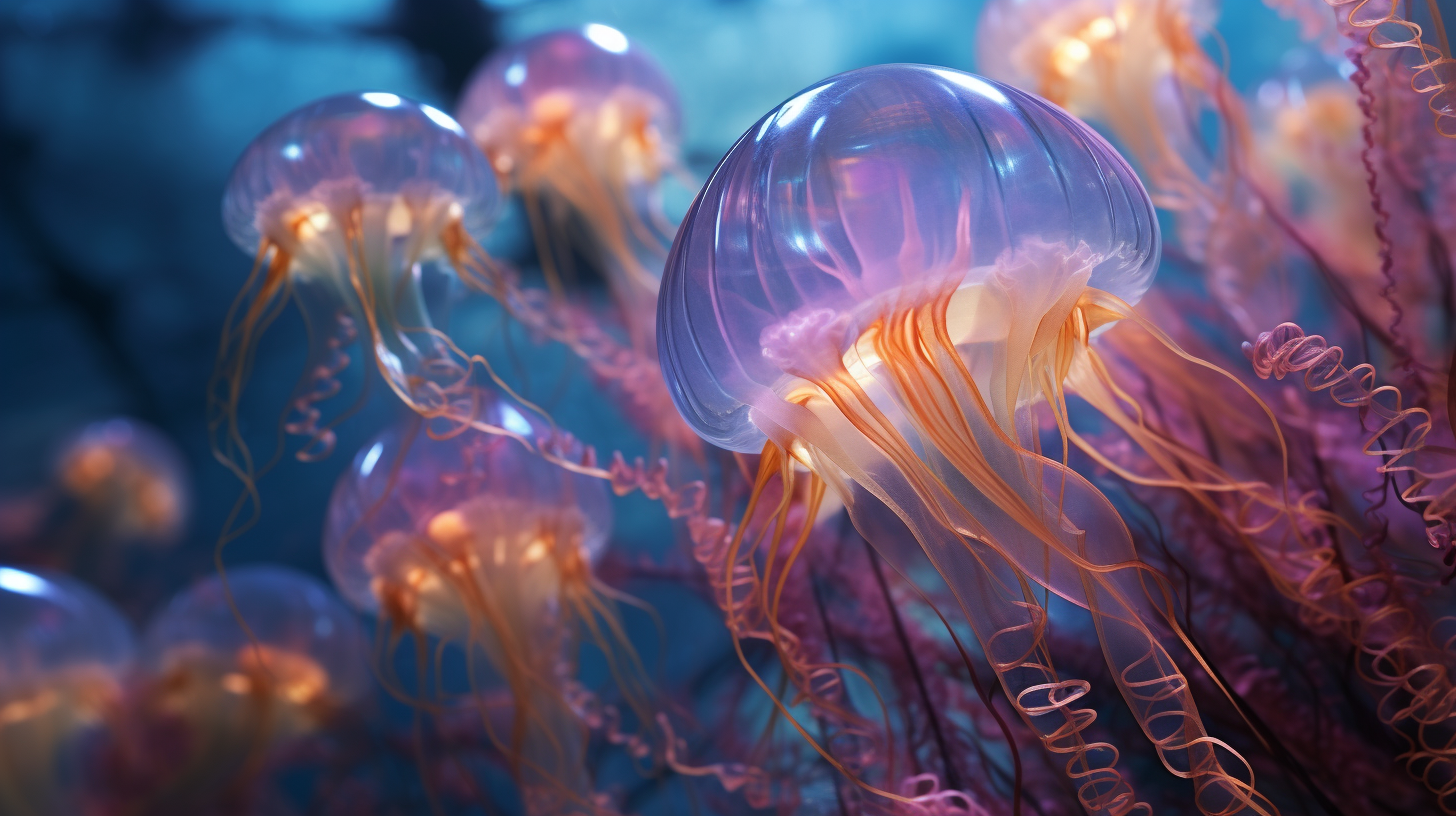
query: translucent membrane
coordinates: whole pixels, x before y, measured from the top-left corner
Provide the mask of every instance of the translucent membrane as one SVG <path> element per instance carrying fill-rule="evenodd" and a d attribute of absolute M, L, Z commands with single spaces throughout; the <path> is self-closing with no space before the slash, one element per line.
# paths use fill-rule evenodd
<path fill-rule="evenodd" d="M 428 692 L 411 693 L 394 673 L 392 655 L 401 638 L 412 635 L 419 650 L 421 679 L 430 669 L 424 638 L 431 637 L 465 655 L 470 702 L 477 705 L 490 740 L 509 758 L 531 813 L 555 813 L 569 807 L 596 814 L 602 807 L 593 794 L 584 754 L 590 717 L 584 705 L 592 697 L 573 680 L 579 636 L 602 648 L 618 687 L 638 711 L 640 725 L 647 725 L 644 674 L 619 622 L 615 601 L 624 597 L 594 580 L 590 566 L 603 549 L 612 521 L 605 481 L 572 473 L 538 456 L 532 448 L 549 447 L 546 428 L 504 403 L 494 403 L 481 416 L 518 437 L 466 431 L 433 438 L 417 420 L 387 431 L 363 447 L 334 490 L 324 542 L 325 559 L 336 583 L 355 606 L 381 616 L 378 659 L 387 685 L 397 694 L 429 709 L 442 702 Z M 505 726 L 488 709 L 481 692 L 495 683 L 508 688 L 513 709 Z M 615 732 L 608 734 L 640 761 L 651 751 L 644 741 Z"/>
<path fill-rule="evenodd" d="M 61 488 L 79 503 L 89 523 L 84 534 L 108 542 L 137 542 L 161 546 L 174 543 L 183 531 L 190 506 L 190 486 L 182 456 L 173 443 L 153 427 L 128 418 L 114 418 L 86 425 L 59 453 L 54 470 Z"/>
<path fill-rule="evenodd" d="M 22 816 L 40 816 L 77 811 L 76 794 L 85 789 L 85 783 L 68 773 L 68 755 L 81 733 L 108 718 L 121 693 L 121 684 L 132 663 L 135 639 L 127 622 L 105 599 L 67 576 L 0 566 L 0 812 Z"/>
<path fill-rule="evenodd" d="M 325 457 L 334 445 L 333 420 L 322 421 L 320 404 L 339 392 L 338 376 L 349 364 L 348 350 L 359 341 L 371 365 L 403 401 L 420 410 L 436 409 L 467 388 L 471 363 L 432 324 L 419 286 L 425 274 L 453 274 L 445 247 L 461 235 L 481 233 L 493 219 L 499 199 L 495 179 L 485 159 L 450 117 L 437 109 L 386 92 L 330 97 L 288 114 L 255 139 L 234 168 L 223 204 L 223 219 L 230 237 L 255 260 L 255 267 L 225 323 L 210 400 L 210 424 L 215 452 L 249 485 L 258 468 L 236 424 L 237 405 L 251 373 L 255 343 L 289 299 L 295 297 L 309 327 L 310 346 L 306 373 L 293 395 L 284 429 L 307 440 L 298 457 L 307 460 Z"/>
<path fill-rule="evenodd" d="M 149 681 L 142 700 L 142 716 L 152 727 L 173 726 L 186 746 L 176 766 L 148 770 L 159 778 L 146 804 L 159 812 L 198 808 L 231 790 L 243 790 L 267 765 L 276 748 L 318 731 L 340 713 L 362 702 L 372 687 L 367 661 L 367 640 L 357 619 L 331 589 L 305 574 L 278 566 L 247 566 L 229 570 L 225 581 L 215 576 L 203 579 L 178 595 L 151 620 L 143 640 L 143 657 Z"/>
<path fill-rule="evenodd" d="M 480 66 L 465 90 L 459 108 L 460 121 L 488 157 L 505 186 L 521 194 L 555 312 L 566 312 L 579 258 L 584 258 L 606 277 L 631 352 L 639 357 L 655 358 L 654 323 L 659 276 L 677 225 L 663 211 L 662 186 L 671 177 L 693 187 L 678 162 L 680 119 L 676 90 L 657 63 L 616 29 L 594 23 L 581 28 L 551 32 L 503 47 Z M 632 399 L 630 417 L 648 436 L 674 447 L 698 446 L 671 409 L 654 367 L 613 365 L 611 373 L 597 367 Z M 583 343 L 570 336 L 566 342 L 581 353 Z M 602 334 L 593 327 L 582 327 L 575 334 Z"/>
<path fill-rule="evenodd" d="M 1118 748 L 1083 736 L 1097 714 L 1079 703 L 1091 686 L 1055 669 L 1043 592 L 1050 591 L 1090 610 L 1113 680 L 1168 770 L 1193 782 L 1193 801 L 1204 814 L 1274 813 L 1241 757 L 1206 732 L 1182 673 L 1159 635 L 1178 631 L 1165 579 L 1139 560 L 1126 527 L 1106 497 L 1064 463 L 1041 453 L 1033 409 L 1043 401 L 1066 441 L 1076 438 L 1067 423 L 1064 386 L 1084 382 L 1094 390 L 1108 381 L 1090 341 L 1096 329 L 1132 313 L 1153 275 L 1160 243 L 1152 204 L 1123 158 L 1085 125 L 1041 99 L 975 76 L 936 67 L 877 66 L 830 78 L 787 100 L 746 133 L 725 158 L 689 212 L 666 270 L 659 316 L 659 351 L 674 399 L 690 426 L 717 445 L 765 452 L 753 502 L 775 478 L 789 490 L 799 467 L 836 494 L 880 554 L 910 580 L 927 558 L 951 594 L 1022 717 L 1064 763 L 1089 812 L 1124 813 L 1145 808 L 1118 766 Z M 725 611 L 753 590 L 737 583 L 742 527 L 722 558 Z M 781 502 L 771 550 L 779 545 L 789 504 Z"/>
<path fill-rule="evenodd" d="M 1241 98 L 1225 79 L 1222 67 L 1199 46 L 1215 15 L 1211 6 L 1190 0 L 994 0 L 985 7 L 977 31 L 981 69 L 989 76 L 1043 96 L 1076 114 L 1103 125 L 1139 168 L 1159 206 L 1175 212 L 1182 249 L 1206 267 L 1210 291 L 1250 340 L 1262 329 L 1293 314 L 1286 295 L 1264 271 L 1277 264 L 1286 247 L 1278 225 L 1267 217 L 1269 180 L 1253 164 L 1251 136 Z"/>

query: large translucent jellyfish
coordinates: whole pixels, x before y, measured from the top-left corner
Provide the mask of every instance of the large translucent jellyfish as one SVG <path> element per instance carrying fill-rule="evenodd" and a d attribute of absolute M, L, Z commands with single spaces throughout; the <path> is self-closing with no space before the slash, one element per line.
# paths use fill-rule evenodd
<path fill-rule="evenodd" d="M 979 69 L 988 76 L 1045 97 L 1079 116 L 1104 125 L 1137 165 L 1157 204 L 1178 214 L 1179 237 L 1190 255 L 1208 267 L 1210 290 L 1249 338 L 1291 314 L 1278 276 L 1268 273 L 1279 266 L 1284 241 L 1267 215 L 1268 197 L 1250 180 L 1257 175 L 1247 117 L 1238 94 L 1227 81 L 1221 66 L 1199 47 L 1201 32 L 1209 28 L 1216 10 L 1200 0 L 994 0 L 986 5 L 978 24 L 977 47 Z M 1217 127 L 1206 127 L 1210 114 Z"/>
<path fill-rule="evenodd" d="M 226 796 L 244 796 L 279 747 L 320 731 L 342 713 L 363 701 L 374 685 L 368 662 L 368 641 L 357 618 L 331 589 L 307 575 L 278 566 L 245 566 L 228 571 L 226 588 L 217 575 L 201 580 L 174 598 L 150 623 L 143 639 L 143 656 L 148 678 L 140 711 L 149 731 L 180 734 L 168 750 L 148 748 L 141 764 L 156 784 L 146 799 L 147 812 L 186 812 Z M 146 760 L 165 756 L 165 766 L 146 768 Z"/>
<path fill-rule="evenodd" d="M 1136 433 L 1090 340 L 1098 329 L 1122 317 L 1153 329 L 1130 309 L 1150 285 L 1160 250 L 1154 206 L 1124 159 L 1084 124 L 1042 100 L 1003 85 L 948 69 L 901 65 L 866 68 L 820 82 L 775 108 L 739 140 L 691 207 L 666 268 L 658 322 L 662 366 L 682 415 L 703 438 L 734 451 L 763 451 L 762 468 L 790 481 L 799 467 L 828 484 L 878 551 L 908 579 L 945 583 L 1020 715 L 1065 766 L 1089 813 L 1125 813 L 1140 810 L 1138 796 L 1117 766 L 1118 749 L 1083 735 L 1097 713 L 1078 704 L 1089 682 L 1058 673 L 1047 637 L 1046 590 L 1090 610 L 1111 677 L 1167 769 L 1192 781 L 1192 797 L 1204 814 L 1275 813 L 1241 758 L 1206 731 L 1184 677 L 1159 635 L 1177 632 L 1165 580 L 1140 562 L 1125 524 L 1103 494 L 1066 466 L 1069 387 Z M 1057 456 L 1042 455 L 1037 413 L 1050 414 L 1062 436 Z M 1169 457 L 1160 442 L 1141 436 L 1145 448 Z"/>
<path fill-rule="evenodd" d="M 603 267 L 635 348 L 651 352 L 658 277 L 676 226 L 663 214 L 660 184 L 665 177 L 680 172 L 677 160 L 680 114 L 676 91 L 658 64 L 618 30 L 593 23 L 582 28 L 551 32 L 505 47 L 490 57 L 476 72 L 464 94 L 457 113 L 462 124 L 487 155 L 498 174 L 523 196 L 545 274 L 557 289 L 575 250 L 597 260 Z"/>
<path fill-rule="evenodd" d="M 121 685 L 133 661 L 134 637 L 128 623 L 107 601 L 83 585 L 63 575 L 0 567 L 0 811 L 10 816 L 58 816 L 80 812 L 77 794 L 86 788 L 76 776 L 80 766 L 75 751 L 80 736 L 109 717 L 122 692 Z"/>
<path fill-rule="evenodd" d="M 105 542 L 136 542 L 161 546 L 174 543 L 183 530 L 190 504 L 190 490 L 183 461 L 174 444 L 154 428 L 129 418 L 114 418 L 88 425 L 59 453 L 55 468 L 57 484 L 79 508 L 80 537 Z"/>
<path fill-rule="evenodd" d="M 593 579 L 592 563 L 605 546 L 612 522 L 605 481 L 569 472 L 537 456 L 518 439 L 470 431 L 437 440 L 415 423 L 388 430 L 362 449 L 336 487 L 330 507 L 324 544 L 326 562 L 337 586 L 352 605 L 380 616 L 386 657 L 401 637 L 432 638 L 463 653 L 470 687 L 466 703 L 492 686 L 505 685 L 513 705 L 506 727 L 482 709 L 482 719 L 491 741 L 509 760 L 530 813 L 599 812 L 585 763 L 587 728 L 571 692 L 578 638 L 584 635 L 603 649 L 620 689 L 629 701 L 642 699 L 642 671 L 625 640 L 611 597 L 621 597 Z M 495 403 L 485 416 L 538 446 L 548 432 L 505 403 Z M 400 694 L 409 695 L 385 664 L 386 681 Z"/>
<path fill-rule="evenodd" d="M 485 159 L 454 120 L 440 110 L 390 93 L 374 92 L 325 98 L 288 114 L 255 138 L 233 170 L 223 204 L 223 220 L 231 240 L 255 258 L 255 267 L 225 323 L 210 400 L 210 426 L 217 455 L 248 483 L 258 469 L 238 428 L 236 415 L 259 337 L 290 299 L 295 299 L 309 327 L 310 346 L 306 372 L 291 401 L 293 414 L 284 428 L 308 440 L 298 456 L 306 461 L 326 456 L 334 444 L 333 421 L 321 422 L 319 404 L 339 391 L 338 374 L 350 363 L 346 350 L 358 340 L 367 357 L 399 397 L 416 410 L 443 413 L 468 380 L 470 364 L 432 323 L 421 290 L 421 277 L 440 270 L 451 273 L 450 262 L 488 226 L 499 202 L 495 177 Z"/>

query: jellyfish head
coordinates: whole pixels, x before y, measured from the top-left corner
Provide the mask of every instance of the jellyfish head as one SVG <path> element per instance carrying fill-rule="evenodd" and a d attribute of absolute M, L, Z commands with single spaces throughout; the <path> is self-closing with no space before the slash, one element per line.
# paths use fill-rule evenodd
<path fill-rule="evenodd" d="M 253 346 L 289 294 L 296 297 L 310 330 L 308 372 L 295 397 L 296 418 L 287 429 L 310 440 L 301 458 L 325 456 L 333 442 L 333 433 L 319 423 L 317 403 L 338 391 L 336 377 L 349 362 L 344 350 L 358 337 L 388 384 L 404 399 L 412 402 L 437 379 L 451 377 L 448 351 L 435 333 L 420 290 L 421 276 L 435 269 L 450 273 L 463 243 L 486 228 L 494 216 L 499 192 L 489 166 L 455 121 L 436 108 L 389 93 L 375 92 L 329 97 L 288 114 L 254 139 L 234 168 L 223 203 L 223 221 L 231 239 L 256 259 L 255 270 L 225 325 L 213 395 L 216 443 L 228 460 L 250 468 L 232 419 L 250 368 Z"/>
<path fill-rule="evenodd" d="M 667 267 L 658 321 L 660 359 L 679 411 L 703 438 L 731 450 L 754 451 L 789 421 L 778 405 L 863 405 L 855 392 L 916 390 L 903 377 L 926 377 L 985 405 L 1005 432 L 1013 433 L 1017 410 L 1067 373 L 1092 331 L 1109 320 L 1110 312 L 1092 305 L 1093 293 L 1134 304 L 1150 284 L 1160 247 L 1153 206 L 1125 160 L 1086 126 L 1043 100 L 977 76 L 922 66 L 879 66 L 833 77 L 781 104 L 738 141 L 691 208 Z M 1026 376 L 1033 361 L 1051 365 L 1051 381 Z M 791 454 L 796 433 L 775 439 Z M 909 422 L 925 406 L 907 404 Z"/>
<path fill-rule="evenodd" d="M 156 713 L 180 721 L 195 757 L 236 766 L 244 760 L 258 760 L 275 747 L 319 730 L 341 712 L 362 701 L 370 684 L 366 641 L 357 620 L 332 591 L 308 576 L 281 567 L 261 566 L 230 570 L 226 588 L 218 577 L 205 578 L 175 598 L 150 624 L 144 640 L 144 656 L 153 681 Z M 216 768 L 198 772 L 199 779 L 223 772 Z"/>
<path fill-rule="evenodd" d="M 618 30 L 601 24 L 589 24 L 581 28 L 551 32 L 505 47 L 484 63 L 471 80 L 460 106 L 460 121 L 485 152 L 499 176 L 522 188 L 565 196 L 585 210 L 597 204 L 576 198 L 569 175 L 589 173 L 624 185 L 653 182 L 674 162 L 680 126 L 677 97 L 673 86 L 656 62 Z"/>
<path fill-rule="evenodd" d="M 1118 110 L 1119 105 L 1144 106 L 1174 102 L 1167 97 L 1150 98 L 1146 93 L 1157 90 L 1163 79 L 1182 69 L 1181 61 L 1198 46 L 1189 29 L 1191 21 L 1211 19 L 1210 11 L 1199 2 L 1142 0 L 992 0 L 984 9 L 978 28 L 979 69 L 989 77 L 1041 95 L 1078 115 L 1099 118 L 1132 116 L 1133 110 Z"/>
<path fill-rule="evenodd" d="M 594 259 L 608 281 L 636 346 L 648 349 L 652 334 L 651 323 L 661 265 L 674 231 L 662 208 L 659 183 L 667 173 L 678 173 L 679 110 L 674 87 L 654 60 L 616 29 L 593 23 L 582 28 L 552 32 L 509 46 L 490 58 L 476 73 L 464 95 L 460 110 L 461 121 L 486 153 L 499 176 L 523 194 L 544 273 L 554 282 L 577 250 Z"/>
<path fill-rule="evenodd" d="M 567 804 L 590 811 L 590 781 L 583 764 L 584 726 L 567 693 L 576 654 L 575 633 L 621 631 L 591 575 L 591 565 L 604 546 L 610 525 L 610 508 L 604 482 L 573 474 L 545 460 L 520 440 L 541 448 L 549 431 L 507 404 L 499 402 L 489 410 L 493 421 L 519 438 L 473 432 L 435 439 L 416 423 L 387 431 L 363 448 L 337 486 L 330 505 L 324 555 L 336 583 L 352 604 L 380 615 L 385 630 L 438 641 L 464 656 L 472 694 L 487 686 L 504 686 L 513 704 L 510 724 L 494 725 L 486 718 L 490 739 L 508 759 L 524 790 L 530 814 L 563 812 Z"/>
<path fill-rule="evenodd" d="M 417 423 L 391 428 L 363 448 L 337 486 L 331 501 L 325 544 L 327 563 L 341 592 L 356 606 L 380 614 L 395 626 L 459 643 L 485 634 L 493 662 L 510 663 L 507 653 L 540 652 L 539 659 L 555 660 L 550 644 L 560 645 L 564 599 L 583 595 L 590 580 L 590 565 L 604 546 L 610 525 L 610 507 L 603 482 L 571 473 L 545 460 L 520 440 L 538 444 L 549 431 L 510 404 L 501 401 L 488 410 L 492 421 L 520 438 L 469 431 L 437 439 Z"/>
<path fill-rule="evenodd" d="M 87 517 L 95 521 L 97 537 L 107 541 L 148 543 L 161 546 L 176 542 L 186 520 L 189 496 L 185 465 L 174 445 L 158 431 L 133 419 L 115 418 L 88 425 L 62 449 L 56 463 L 56 476 L 63 490 L 80 505 Z"/>
<path fill-rule="evenodd" d="M 76 811 L 71 796 L 83 787 L 69 775 L 76 769 L 72 752 L 81 733 L 102 722 L 121 695 L 121 684 L 132 660 L 134 640 L 129 625 L 111 605 L 88 588 L 62 575 L 0 567 L 0 811 L 27 816 Z"/>

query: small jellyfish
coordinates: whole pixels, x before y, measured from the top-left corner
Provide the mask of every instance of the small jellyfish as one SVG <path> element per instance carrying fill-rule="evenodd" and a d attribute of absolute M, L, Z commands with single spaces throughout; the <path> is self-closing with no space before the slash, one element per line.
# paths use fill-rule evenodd
<path fill-rule="evenodd" d="M 675 88 L 658 64 L 619 31 L 604 25 L 591 24 L 579 29 L 555 31 L 507 46 L 489 58 L 474 74 L 459 105 L 458 119 L 485 152 L 502 181 L 523 197 L 545 275 L 559 293 L 562 272 L 570 263 L 574 250 L 600 262 L 635 348 L 651 353 L 658 281 L 675 228 L 663 212 L 661 184 L 666 177 L 683 174 L 678 163 L 680 112 Z"/>
<path fill-rule="evenodd" d="M 104 543 L 140 543 L 163 546 L 175 543 L 183 531 L 191 500 L 185 464 L 174 444 L 158 430 L 133 419 L 115 418 L 88 425 L 61 450 L 54 467 L 57 485 L 78 506 L 82 537 Z"/>
<path fill-rule="evenodd" d="M 294 111 L 273 124 L 251 143 L 233 170 L 223 203 L 223 221 L 232 240 L 256 259 L 254 269 L 226 320 L 210 396 L 210 427 L 217 456 L 249 484 L 258 470 L 237 427 L 238 402 L 252 371 L 257 340 L 292 297 L 308 324 L 310 343 L 306 372 L 290 403 L 294 413 L 284 428 L 307 440 L 298 458 L 309 461 L 327 456 L 334 444 L 333 421 L 322 422 L 318 404 L 340 391 L 338 376 L 350 362 L 346 350 L 357 341 L 392 390 L 414 410 L 442 412 L 469 376 L 470 365 L 442 332 L 433 327 L 420 287 L 423 274 L 453 273 L 452 263 L 492 221 L 498 205 L 498 187 L 488 163 L 454 120 L 438 109 L 390 93 L 372 92 L 326 98 Z"/>
<path fill-rule="evenodd" d="M 0 812 L 12 816 L 62 816 L 79 812 L 78 793 L 86 789 L 75 776 L 79 773 L 78 738 L 108 718 L 121 697 L 123 680 L 133 661 L 134 637 L 128 623 L 108 602 L 87 587 L 63 575 L 0 567 Z"/>
<path fill-rule="evenodd" d="M 1260 137 L 1258 141 L 1265 164 L 1281 176 L 1284 188 L 1290 191 L 1290 211 L 1341 277 L 1352 284 L 1363 302 L 1375 302 L 1383 282 L 1379 280 L 1380 251 L 1365 170 L 1361 160 L 1363 116 L 1359 106 L 1357 88 L 1329 72 L 1323 76 L 1315 70 L 1285 72 L 1262 83 L 1256 95 L 1255 121 Z M 1380 322 L 1385 325 L 1390 319 L 1381 315 Z"/>
<path fill-rule="evenodd" d="M 307 575 L 279 566 L 247 566 L 228 571 L 226 588 L 216 575 L 200 581 L 176 596 L 149 624 L 143 640 L 144 665 L 148 678 L 140 707 L 150 732 L 176 735 L 165 744 L 145 752 L 167 764 L 146 770 L 156 781 L 146 799 L 144 812 L 185 812 L 223 796 L 244 795 L 278 749 L 296 740 L 319 732 L 341 714 L 365 700 L 373 685 L 367 658 L 369 644 L 358 620 L 331 589 Z"/>
<path fill-rule="evenodd" d="M 383 641 L 393 644 L 406 634 L 422 645 L 427 636 L 463 654 L 470 687 L 467 702 L 490 686 L 505 686 L 514 704 L 508 728 L 483 717 L 490 740 L 508 759 L 530 814 L 599 813 L 584 757 L 588 727 L 572 692 L 577 639 L 584 634 L 604 651 L 620 690 L 630 699 L 641 694 L 641 668 L 623 637 L 612 597 L 622 597 L 595 581 L 591 566 L 605 546 L 611 525 L 611 509 L 604 481 L 569 472 L 542 459 L 514 438 L 471 431 L 435 439 L 416 422 L 386 431 L 362 449 L 333 492 L 324 540 L 325 559 L 336 585 L 351 603 L 380 617 Z M 546 432 L 504 402 L 491 407 L 490 419 L 538 444 Z M 408 697 L 386 666 L 386 683 Z M 633 750 L 634 760 L 646 756 L 641 748 Z"/>
<path fill-rule="evenodd" d="M 1216 9 L 1201 0 L 994 0 L 986 5 L 978 26 L 978 66 L 987 76 L 1039 95 L 1092 122 L 1103 125 L 1144 174 L 1156 204 L 1175 213 L 1184 250 L 1207 267 L 1211 292 L 1249 338 L 1291 315 L 1286 296 L 1266 270 L 1277 266 L 1285 246 L 1276 226 L 1267 216 L 1268 196 L 1251 180 L 1258 175 L 1246 111 L 1220 66 L 1199 46 L 1200 32 L 1210 27 Z M 1218 126 L 1205 127 L 1208 114 Z"/>
<path fill-rule="evenodd" d="M 665 271 L 658 324 L 661 362 L 680 412 L 701 437 L 730 450 L 763 453 L 755 497 L 775 470 L 786 484 L 805 469 L 841 499 L 858 529 L 904 577 L 948 588 L 1019 714 L 1065 766 L 1088 812 L 1124 814 L 1139 809 L 1139 798 L 1118 765 L 1118 748 L 1090 740 L 1089 682 L 1059 673 L 1048 636 L 1047 591 L 1088 609 L 1113 681 L 1166 768 L 1193 783 L 1192 798 L 1203 814 L 1275 814 L 1241 757 L 1207 732 L 1182 672 L 1159 636 L 1179 632 L 1166 579 L 1139 560 L 1127 527 L 1107 498 L 1066 465 L 1069 441 L 1095 453 L 1070 426 L 1066 402 L 1073 391 L 1111 419 L 1138 432 L 1091 340 L 1097 331 L 1121 318 L 1157 332 L 1130 308 L 1152 284 L 1161 240 L 1152 203 L 1125 159 L 1086 125 L 1042 99 L 973 75 L 928 66 L 888 65 L 849 72 L 818 83 L 778 106 L 738 140 L 689 211 Z M 1043 453 L 1039 414 L 1061 435 L 1051 456 Z M 1168 456 L 1166 440 L 1135 436 L 1151 456 Z"/>

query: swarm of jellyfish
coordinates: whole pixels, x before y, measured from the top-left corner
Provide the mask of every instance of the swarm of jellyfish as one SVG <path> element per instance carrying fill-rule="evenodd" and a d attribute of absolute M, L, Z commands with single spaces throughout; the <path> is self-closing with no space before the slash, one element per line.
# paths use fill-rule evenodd
<path fill-rule="evenodd" d="M 453 115 L 386 89 L 327 97 L 282 117 L 243 151 L 222 198 L 225 230 L 253 261 L 222 330 L 205 414 L 214 458 L 241 486 L 205 574 L 153 613 L 137 643 L 123 614 L 68 572 L 107 588 L 95 554 L 125 543 L 171 544 L 187 520 L 186 470 L 157 434 L 125 419 L 85 427 L 61 453 L 44 499 L 0 505 L 0 529 L 26 532 L 0 569 L 0 814 L 385 814 L 943 816 L 1456 814 L 1456 390 L 1456 65 L 1437 3 L 1267 0 L 1298 25 L 1281 66 L 1244 94 L 1229 78 L 1230 54 L 1209 36 L 1220 10 L 1193 0 L 988 0 L 973 33 L 979 73 L 918 63 L 863 66 L 813 83 L 762 114 L 698 181 L 683 159 L 683 110 L 671 74 L 637 43 L 605 24 L 547 33 L 484 54 Z M 280 461 L 339 462 L 339 428 L 358 412 L 376 380 L 397 412 L 343 464 L 305 573 L 249 559 L 250 526 L 274 510 L 260 487 Z M 308 331 L 301 372 L 286 404 L 257 406 L 250 390 L 260 341 L 293 301 Z M 519 258 L 487 249 L 508 208 L 522 214 L 531 249 Z M 480 329 L 460 302 L 489 306 L 512 342 Z M 666 202 L 675 185 L 697 193 L 680 218 Z"/>

